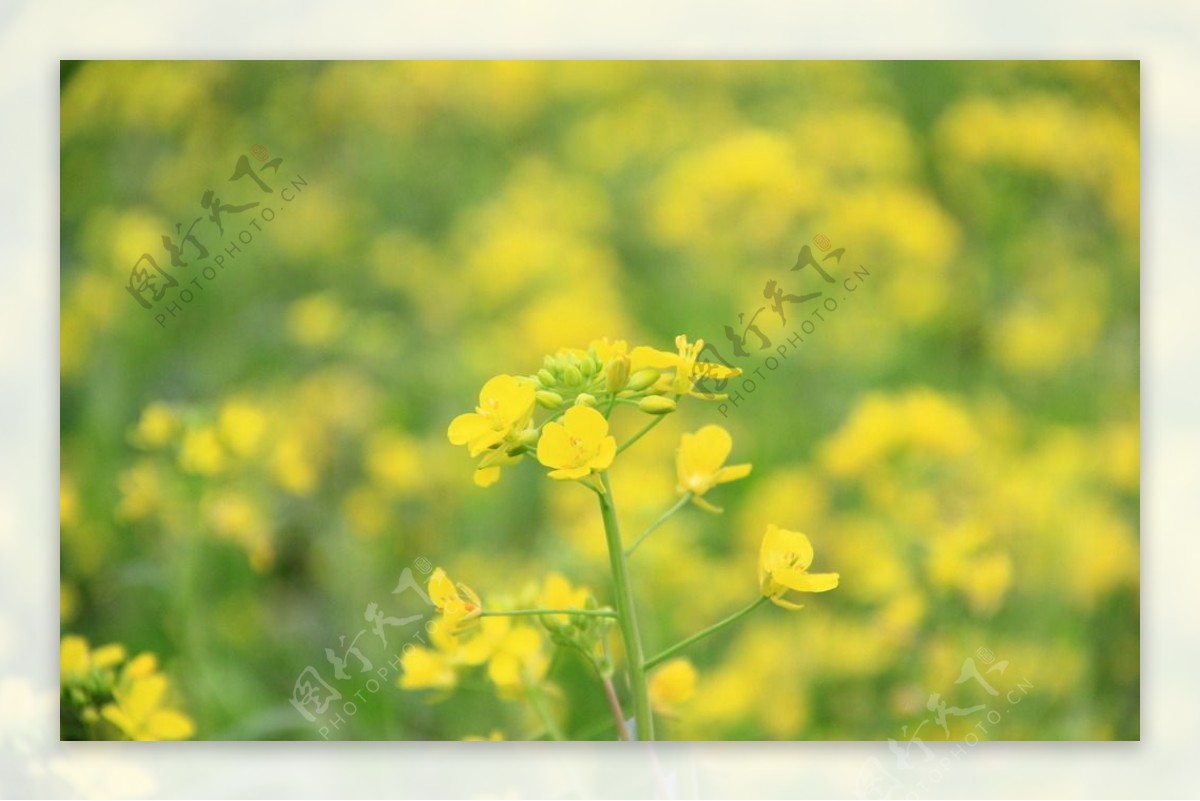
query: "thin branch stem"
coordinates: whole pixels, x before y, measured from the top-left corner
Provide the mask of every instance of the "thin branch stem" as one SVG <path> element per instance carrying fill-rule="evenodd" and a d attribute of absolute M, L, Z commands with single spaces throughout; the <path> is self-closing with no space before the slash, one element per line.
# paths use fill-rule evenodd
<path fill-rule="evenodd" d="M 625 442 L 618 447 L 616 451 L 618 455 L 636 442 L 665 419 L 666 415 L 657 416 Z"/>
<path fill-rule="evenodd" d="M 668 519 L 685 505 L 692 499 L 693 495 L 692 491 L 687 491 L 680 499 L 651 524 L 647 528 L 625 551 L 626 557 L 630 557 L 643 541 Z"/>
<path fill-rule="evenodd" d="M 564 740 L 565 736 L 553 717 L 546 703 L 546 699 L 541 689 L 533 679 L 523 670 L 522 675 L 529 697 L 547 732 L 553 740 L 560 741 Z"/>
<path fill-rule="evenodd" d="M 715 624 L 689 637 L 645 662 L 644 667 L 647 671 L 686 649 L 698 641 L 731 625 L 767 602 L 768 598 L 764 596 L 758 598 L 747 606 Z"/>
<path fill-rule="evenodd" d="M 479 613 L 479 617 L 497 617 L 536 616 L 558 614 L 599 617 L 618 618 L 617 612 L 610 609 L 566 609 L 544 608 L 536 608 L 532 609 L 510 610 L 485 610 Z"/>
<path fill-rule="evenodd" d="M 618 735 L 621 740 L 628 741 L 631 739 L 626 723 L 623 711 L 617 693 L 610 676 L 601 675 L 607 701 L 614 718 Z"/>

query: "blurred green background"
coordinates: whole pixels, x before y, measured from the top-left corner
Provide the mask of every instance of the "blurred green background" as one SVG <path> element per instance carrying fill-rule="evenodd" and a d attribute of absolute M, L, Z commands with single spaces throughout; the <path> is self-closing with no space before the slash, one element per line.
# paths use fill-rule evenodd
<path fill-rule="evenodd" d="M 606 336 L 671 351 L 676 333 L 705 338 L 731 357 L 723 328 L 764 305 L 763 285 L 774 278 L 787 292 L 822 290 L 813 271 L 789 272 L 799 250 L 821 233 L 847 253 L 830 271 L 841 281 L 862 264 L 871 276 L 726 417 L 710 401 L 684 404 L 613 469 L 628 537 L 674 500 L 673 453 L 680 433 L 718 422 L 734 434 L 733 462 L 753 462 L 752 476 L 713 493 L 723 516 L 685 509 L 638 552 L 633 568 L 649 652 L 655 652 L 754 599 L 756 548 L 768 521 L 808 533 L 821 570 L 839 571 L 842 585 L 793 614 L 771 607 L 689 652 L 700 674 L 696 695 L 664 723 L 668 737 L 709 739 L 953 739 L 975 730 L 980 713 L 932 722 L 931 694 L 962 710 L 986 702 L 1004 714 L 986 739 L 1136 739 L 1139 735 L 1139 75 L 1137 62 L 532 63 L 64 62 L 61 110 L 62 631 L 157 653 L 201 739 L 322 738 L 289 702 L 297 676 L 310 664 L 351 698 L 361 681 L 335 682 L 324 652 L 361 631 L 369 602 L 398 614 L 397 577 L 423 558 L 484 593 L 514 593 L 554 569 L 608 597 L 603 533 L 589 492 L 549 481 L 530 459 L 487 490 L 471 485 L 471 462 L 444 434 L 492 374 L 536 371 L 544 354 Z M 327 737 L 336 739 L 426 739 L 536 735 L 529 709 L 467 676 L 447 699 L 396 688 L 393 677 Z M 576 659 L 552 664 L 553 703 L 571 737 L 612 737 L 595 680 Z M 180 283 L 147 311 L 125 289 L 143 252 Z M 210 281 L 187 244 L 173 267 L 161 241 L 203 215 L 193 232 L 212 254 L 241 245 Z M 258 202 L 278 215 L 249 229 L 258 209 L 222 214 L 223 236 L 201 204 L 207 189 L 232 206 Z M 964 661 L 992 655 L 998 699 L 959 679 Z M 793 305 L 787 329 L 767 310 L 758 320 L 777 346 L 809 312 Z M 242 155 L 271 193 L 232 173 Z M 388 654 L 368 630 L 363 653 L 382 666 Z M 752 334 L 743 369 L 763 365 Z M 1029 683 L 1015 706 L 1003 693 Z"/>

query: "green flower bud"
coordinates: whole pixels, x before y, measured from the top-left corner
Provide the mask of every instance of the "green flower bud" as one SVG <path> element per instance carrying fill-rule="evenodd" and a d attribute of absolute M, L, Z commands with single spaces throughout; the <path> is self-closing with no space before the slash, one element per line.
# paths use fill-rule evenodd
<path fill-rule="evenodd" d="M 530 428 L 521 432 L 517 437 L 517 441 L 523 445 L 530 448 L 534 447 L 537 443 L 539 439 L 539 431 L 534 428 Z"/>
<path fill-rule="evenodd" d="M 564 383 L 568 386 L 577 386 L 582 382 L 583 377 L 579 368 L 573 364 L 568 364 L 562 373 Z"/>
<path fill-rule="evenodd" d="M 606 376 L 606 386 L 609 392 L 616 392 L 624 388 L 629 378 L 629 370 L 630 360 L 628 355 L 624 355 L 612 358 L 606 366 L 605 374 Z"/>
<path fill-rule="evenodd" d="M 598 359 L 593 354 L 589 353 L 581 362 L 581 371 L 584 376 L 592 376 L 599 372 L 600 366 Z"/>
<path fill-rule="evenodd" d="M 556 392 L 545 390 L 535 392 L 535 398 L 538 404 L 544 408 L 551 410 L 559 408 L 563 402 L 562 396 Z"/>
<path fill-rule="evenodd" d="M 556 386 L 558 382 L 554 375 L 547 369 L 543 368 L 537 372 L 536 376 L 542 386 L 548 388 Z"/>
<path fill-rule="evenodd" d="M 638 408 L 645 413 L 657 415 L 667 414 L 676 410 L 677 406 L 675 399 L 664 396 L 654 395 L 643 398 L 638 404 Z"/>
<path fill-rule="evenodd" d="M 630 377 L 627 385 L 629 389 L 636 391 L 640 391 L 648 388 L 654 385 L 661 376 L 660 370 L 652 368 L 645 368 L 636 372 Z"/>
<path fill-rule="evenodd" d="M 578 395 L 575 400 L 575 406 L 582 406 L 595 407 L 597 404 L 597 399 L 592 394 L 584 392 Z"/>

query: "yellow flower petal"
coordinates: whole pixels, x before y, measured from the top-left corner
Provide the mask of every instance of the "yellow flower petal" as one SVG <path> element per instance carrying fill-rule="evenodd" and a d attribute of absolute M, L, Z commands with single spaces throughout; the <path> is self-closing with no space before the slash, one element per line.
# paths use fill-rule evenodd
<path fill-rule="evenodd" d="M 491 427 L 487 419 L 476 413 L 466 413 L 458 416 L 451 422 L 447 430 L 447 434 L 450 442 L 456 445 L 463 445 L 489 432 Z"/>
<path fill-rule="evenodd" d="M 751 473 L 752 465 L 748 463 L 733 465 L 721 468 L 717 473 L 715 483 L 719 484 L 731 482 L 745 477 Z"/>
<path fill-rule="evenodd" d="M 592 468 L 585 466 L 581 467 L 559 469 L 551 471 L 548 475 L 553 478 L 560 480 L 571 480 L 583 478 L 590 474 Z"/>
<path fill-rule="evenodd" d="M 568 434 L 588 444 L 599 443 L 608 433 L 608 420 L 599 412 L 593 408 L 585 406 L 573 406 L 563 415 L 563 422 Z"/>
<path fill-rule="evenodd" d="M 60 646 L 60 678 L 64 681 L 69 678 L 80 678 L 90 670 L 90 658 L 87 640 L 75 635 L 68 635 L 62 639 Z"/>
<path fill-rule="evenodd" d="M 486 468 L 476 469 L 473 474 L 473 481 L 477 486 L 486 488 L 496 483 L 501 478 L 501 469 L 498 465 Z"/>
<path fill-rule="evenodd" d="M 776 571 L 772 574 L 775 581 L 779 584 L 792 590 L 803 592 L 823 592 L 831 590 L 837 587 L 839 582 L 839 574 L 833 573 L 811 574 L 801 570 L 784 568 Z"/>
<path fill-rule="evenodd" d="M 598 450 L 596 456 L 589 460 L 588 465 L 592 470 L 599 471 L 607 469 L 614 460 L 616 452 L 616 444 L 615 439 L 611 436 L 606 436 L 601 442 Z"/>
<path fill-rule="evenodd" d="M 548 422 L 543 428 L 541 436 L 538 442 L 537 455 L 539 462 L 543 465 L 549 467 L 559 467 L 569 463 L 575 458 L 575 451 L 570 442 L 570 437 L 563 425 L 556 422 Z"/>
<path fill-rule="evenodd" d="M 140 739 L 157 740 L 180 740 L 190 738 L 194 733 L 194 725 L 190 718 L 174 710 L 158 710 L 147 718 L 145 728 Z"/>
<path fill-rule="evenodd" d="M 630 369 L 631 373 L 644 368 L 669 369 L 678 366 L 680 359 L 678 354 L 661 351 L 645 346 L 636 346 L 630 354 L 631 362 Z"/>

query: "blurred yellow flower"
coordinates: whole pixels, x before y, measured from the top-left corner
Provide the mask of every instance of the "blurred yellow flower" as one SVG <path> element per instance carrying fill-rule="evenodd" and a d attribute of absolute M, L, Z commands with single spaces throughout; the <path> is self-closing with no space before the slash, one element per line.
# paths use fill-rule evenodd
<path fill-rule="evenodd" d="M 546 423 L 537 447 L 538 461 L 545 466 L 553 468 L 548 475 L 554 479 L 567 480 L 583 478 L 594 472 L 606 469 L 614 460 L 616 449 L 616 441 L 608 432 L 608 422 L 600 412 L 585 406 L 574 406 L 565 413 L 561 424 L 553 421 Z"/>
<path fill-rule="evenodd" d="M 698 679 L 697 671 L 690 661 L 684 658 L 677 658 L 668 661 L 654 671 L 649 680 L 649 691 L 652 704 L 656 712 L 669 716 L 678 714 L 678 707 L 689 700 L 695 695 Z"/>
<path fill-rule="evenodd" d="M 340 336 L 346 327 L 348 315 L 340 302 L 330 293 L 317 293 L 297 301 L 290 306 L 287 313 L 287 324 L 288 332 L 292 339 L 300 344 L 312 347 L 328 344 Z"/>
<path fill-rule="evenodd" d="M 232 452 L 240 456 L 250 456 L 257 452 L 266 431 L 267 418 L 260 408 L 248 402 L 235 400 L 227 402 L 222 408 L 219 417 L 218 425 L 222 439 Z"/>
<path fill-rule="evenodd" d="M 429 689 L 448 690 L 454 688 L 457 682 L 457 676 L 452 658 L 439 650 L 417 646 L 405 652 L 401 659 L 401 674 L 398 684 L 401 688 L 410 690 Z"/>
<path fill-rule="evenodd" d="M 118 644 L 110 644 L 91 650 L 86 638 L 76 635 L 68 635 L 62 638 L 60 645 L 60 682 L 64 684 L 86 680 L 92 672 L 109 670 L 125 660 L 126 654 L 124 647 Z"/>
<path fill-rule="evenodd" d="M 364 459 L 367 471 L 377 485 L 384 489 L 401 493 L 410 492 L 420 487 L 425 478 L 425 470 L 419 445 L 410 437 L 396 431 L 382 430 L 372 434 L 367 442 Z"/>
<path fill-rule="evenodd" d="M 152 461 L 142 460 L 123 471 L 117 479 L 121 495 L 116 512 L 118 517 L 129 520 L 137 520 L 144 519 L 157 509 L 162 499 L 163 491 L 163 482 L 158 467 Z"/>
<path fill-rule="evenodd" d="M 141 665 L 135 665 L 136 660 L 127 667 L 113 692 L 114 701 L 101 707 L 101 716 L 115 726 L 130 739 L 142 741 L 187 739 L 194 734 L 194 725 L 190 718 L 165 704 L 168 688 L 167 677 L 155 672 L 145 673 L 140 670 Z"/>
<path fill-rule="evenodd" d="M 110 644 L 91 650 L 85 638 L 75 635 L 62 637 L 60 648 L 60 683 L 63 689 L 63 713 L 70 712 L 78 724 L 92 729 L 92 735 L 113 739 L 113 735 L 134 740 L 172 740 L 189 738 L 195 732 L 191 719 L 165 703 L 169 687 L 166 677 L 157 670 L 157 658 L 147 651 L 128 661 L 125 648 L 118 644 Z M 111 729 L 95 728 L 102 719 L 111 725 Z M 118 674 L 115 669 L 124 662 Z"/>
<path fill-rule="evenodd" d="M 536 684 L 544 677 L 548 663 L 542 651 L 542 638 L 532 627 L 522 625 L 512 627 L 498 643 L 488 663 L 487 672 L 502 697 L 514 697 L 522 694 L 529 684 Z"/>
<path fill-rule="evenodd" d="M 452 634 L 457 633 L 477 619 L 482 611 L 482 604 L 477 594 L 468 587 L 460 583 L 456 586 L 441 567 L 434 570 L 428 581 L 428 591 L 430 599 L 441 615 L 448 633 Z"/>
<path fill-rule="evenodd" d="M 173 408 L 163 402 L 154 402 L 145 407 L 138 422 L 130 432 L 129 439 L 137 447 L 149 450 L 163 447 L 171 442 L 180 427 L 179 416 Z"/>
<path fill-rule="evenodd" d="M 271 537 L 272 527 L 261 507 L 250 495 L 234 490 L 228 490 L 209 494 L 204 498 L 202 506 L 205 520 L 216 534 L 237 544 L 246 551 L 253 568 L 261 573 L 266 570 L 274 563 L 275 551 Z"/>
<path fill-rule="evenodd" d="M 217 433 L 212 427 L 206 426 L 188 432 L 184 437 L 178 456 L 179 465 L 186 472 L 208 476 L 219 474 L 226 468 L 227 455 L 218 438 Z"/>
<path fill-rule="evenodd" d="M 753 467 L 748 463 L 723 466 L 732 449 L 732 437 L 723 427 L 716 425 L 707 425 L 695 432 L 682 435 L 676 458 L 677 478 L 677 491 L 681 493 L 691 492 L 693 503 L 711 512 L 723 511 L 705 500 L 703 496 L 716 485 L 730 482 L 746 477 Z"/>
<path fill-rule="evenodd" d="M 457 445 L 467 445 L 470 455 L 474 457 L 486 450 L 497 446 L 523 429 L 532 417 L 535 400 L 535 388 L 531 382 L 508 375 L 499 375 L 489 380 L 480 391 L 479 404 L 475 412 L 459 415 L 449 425 L 447 434 L 451 443 Z"/>
<path fill-rule="evenodd" d="M 537 608 L 554 609 L 583 609 L 591 593 L 586 587 L 573 587 L 567 578 L 556 572 L 551 572 L 544 579 L 536 604 Z M 563 625 L 570 623 L 570 616 L 564 614 L 546 615 L 544 619 Z"/>
<path fill-rule="evenodd" d="M 814 555 L 811 544 L 805 534 L 781 528 L 774 524 L 769 524 L 762 542 L 758 567 L 760 590 L 772 603 L 787 609 L 800 609 L 804 606 L 787 600 L 783 597 L 790 591 L 803 592 L 823 592 L 838 587 L 839 575 L 835 573 L 811 574 L 807 572 Z"/>
<path fill-rule="evenodd" d="M 301 496 L 306 496 L 312 493 L 316 487 L 318 478 L 313 442 L 304 432 L 297 430 L 289 430 L 274 446 L 270 462 L 270 471 L 277 484 L 293 494 Z"/>

